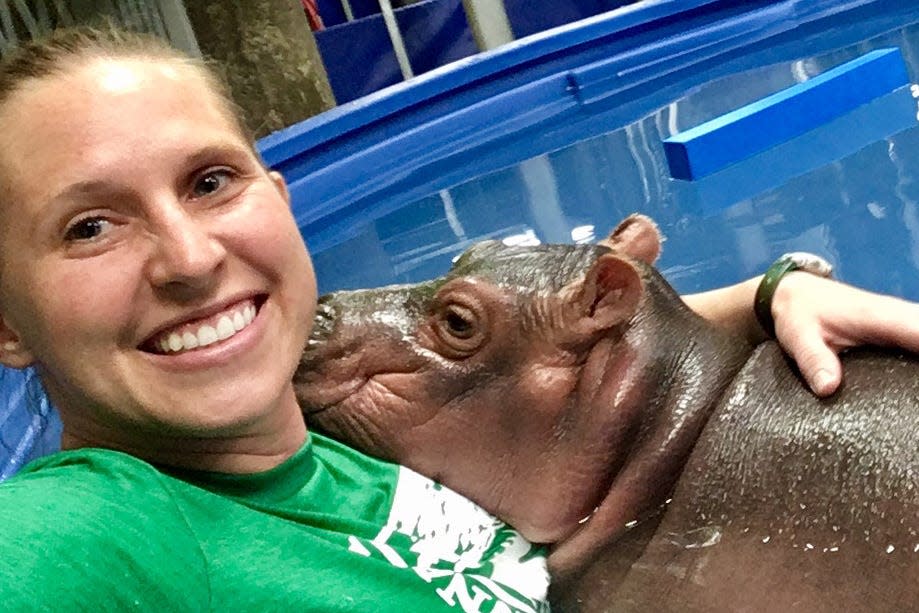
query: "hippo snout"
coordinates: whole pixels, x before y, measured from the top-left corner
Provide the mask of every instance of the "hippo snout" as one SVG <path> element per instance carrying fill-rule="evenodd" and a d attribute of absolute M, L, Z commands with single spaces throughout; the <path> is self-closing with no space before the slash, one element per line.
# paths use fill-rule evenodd
<path fill-rule="evenodd" d="M 326 341 L 333 331 L 338 312 L 338 310 L 334 303 L 334 297 L 331 295 L 325 295 L 319 298 L 314 317 L 313 327 L 308 342 L 308 347 L 313 347 Z"/>

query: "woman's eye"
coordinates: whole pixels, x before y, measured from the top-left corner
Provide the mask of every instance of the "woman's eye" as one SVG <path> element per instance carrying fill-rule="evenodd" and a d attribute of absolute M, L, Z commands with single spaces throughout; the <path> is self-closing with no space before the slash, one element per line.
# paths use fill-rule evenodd
<path fill-rule="evenodd" d="M 193 188 L 193 195 L 196 197 L 203 197 L 216 192 L 225 187 L 230 180 L 232 176 L 231 172 L 227 170 L 213 170 L 205 173 L 198 177 L 195 182 Z"/>
<path fill-rule="evenodd" d="M 112 223 L 101 217 L 89 217 L 78 221 L 69 226 L 65 233 L 65 240 L 70 241 L 87 241 L 99 237 Z"/>

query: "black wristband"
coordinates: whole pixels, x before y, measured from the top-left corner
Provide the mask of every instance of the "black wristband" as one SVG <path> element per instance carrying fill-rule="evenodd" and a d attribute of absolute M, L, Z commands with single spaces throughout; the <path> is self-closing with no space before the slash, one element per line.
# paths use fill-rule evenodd
<path fill-rule="evenodd" d="M 764 332 L 770 337 L 775 338 L 775 323 L 772 313 L 772 302 L 779 283 L 784 276 L 790 272 L 800 270 L 823 277 L 830 277 L 832 273 L 832 265 L 821 257 L 813 254 L 803 252 L 785 253 L 771 265 L 764 275 L 757 289 L 754 302 L 754 313 Z"/>

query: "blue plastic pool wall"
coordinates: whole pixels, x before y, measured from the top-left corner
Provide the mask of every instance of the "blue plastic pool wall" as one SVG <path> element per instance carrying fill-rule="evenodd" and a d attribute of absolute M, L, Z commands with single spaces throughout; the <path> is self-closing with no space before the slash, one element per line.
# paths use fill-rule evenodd
<path fill-rule="evenodd" d="M 265 157 L 283 171 L 291 182 L 298 219 L 313 253 L 322 291 L 413 281 L 439 275 L 468 244 L 485 237 L 524 241 L 569 241 L 601 236 L 631 211 L 652 214 L 667 237 L 661 267 L 681 292 L 700 290 L 757 274 L 786 249 L 804 249 L 821 253 L 836 263 L 839 277 L 869 288 L 919 298 L 915 263 L 915 129 L 884 136 L 834 160 L 816 166 L 804 143 L 795 150 L 803 175 L 771 174 L 776 158 L 751 161 L 746 175 L 734 172 L 699 185 L 669 179 L 660 141 L 668 136 L 818 74 L 878 47 L 899 47 L 914 81 L 918 68 L 915 31 L 919 8 L 895 2 L 743 2 L 681 2 L 644 3 L 523 41 L 519 45 L 469 60 L 460 70 L 443 72 L 367 98 L 355 114 L 347 106 L 264 140 Z M 838 134 L 859 128 L 842 122 Z M 823 149 L 819 133 L 811 149 Z"/>
<path fill-rule="evenodd" d="M 833 261 L 841 278 L 874 289 L 919 299 L 919 134 L 912 128 L 885 136 L 818 166 L 802 152 L 801 174 L 771 174 L 752 157 L 747 175 L 730 172 L 703 186 L 669 179 L 661 143 L 664 138 L 881 47 L 899 47 L 914 82 L 919 69 L 919 8 L 888 0 L 736 2 L 681 0 L 639 3 L 529 38 L 368 96 L 270 136 L 259 143 L 265 159 L 288 178 L 296 217 L 313 255 L 322 291 L 414 281 L 442 274 L 469 243 L 493 237 L 516 243 L 596 241 L 628 213 L 639 211 L 655 217 L 667 239 L 660 267 L 679 291 L 689 292 L 733 282 L 761 272 L 777 255 L 792 249 L 818 252 Z M 36 422 L 22 406 L 8 407 L 0 463 L 11 466 L 54 447 L 57 427 L 53 420 L 40 436 L 23 435 L 22 425 Z M 0 381 L 8 399 L 19 383 L 8 371 Z M 11 460 L 13 449 L 26 450 Z"/>

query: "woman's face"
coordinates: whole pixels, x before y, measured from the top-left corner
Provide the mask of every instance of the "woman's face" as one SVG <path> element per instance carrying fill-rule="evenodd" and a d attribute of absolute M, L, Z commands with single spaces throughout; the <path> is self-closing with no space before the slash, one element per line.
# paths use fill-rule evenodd
<path fill-rule="evenodd" d="M 246 437 L 282 412 L 297 411 L 290 380 L 311 326 L 316 297 L 315 279 L 308 256 L 289 207 L 288 194 L 279 174 L 266 172 L 221 105 L 193 69 L 166 61 L 95 60 L 64 74 L 29 82 L 0 108 L 0 359 L 10 366 L 37 363 L 47 390 L 64 417 L 65 431 L 104 444 L 127 437 L 154 442 L 149 436 Z"/>

